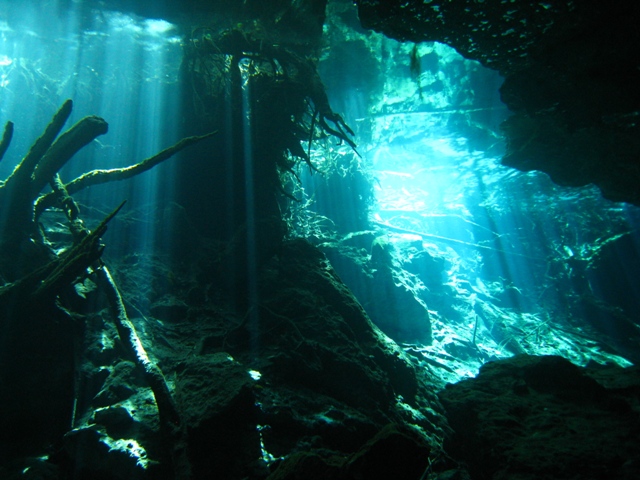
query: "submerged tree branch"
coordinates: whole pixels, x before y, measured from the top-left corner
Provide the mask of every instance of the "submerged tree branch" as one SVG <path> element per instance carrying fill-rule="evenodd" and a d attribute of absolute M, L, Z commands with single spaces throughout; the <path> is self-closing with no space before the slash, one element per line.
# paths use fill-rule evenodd
<path fill-rule="evenodd" d="M 42 135 L 4 183 L 0 182 L 0 207 L 6 209 L 0 231 L 0 260 L 7 258 L 6 264 L 21 263 L 14 258 L 24 241 L 37 244 L 44 253 L 25 274 L 16 268 L 11 269 L 11 276 L 20 278 L 0 287 L 0 325 L 18 311 L 26 311 L 34 301 L 50 307 L 58 295 L 83 276 L 94 273 L 103 289 L 114 317 L 117 331 L 127 353 L 137 363 L 154 395 L 167 448 L 171 455 L 174 479 L 190 479 L 191 470 L 187 452 L 186 431 L 164 376 L 158 365 L 148 357 L 133 324 L 128 317 L 121 296 L 111 275 L 100 259 L 104 247 L 100 242 L 109 222 L 123 206 L 124 201 L 92 231 L 86 228 L 79 216 L 79 209 L 70 194 L 92 185 L 129 178 L 148 170 L 185 148 L 211 136 L 217 132 L 201 136 L 188 137 L 148 159 L 126 168 L 88 172 L 66 186 L 61 180 L 58 171 L 81 149 L 97 137 L 107 132 L 108 124 L 100 117 L 92 116 L 83 118 L 62 135 L 57 137 L 71 112 L 72 103 L 69 99 L 55 115 Z M 37 231 L 37 214 L 53 204 L 61 204 L 69 221 L 74 240 L 73 245 L 65 253 L 56 253 Z M 0 159 L 8 147 L 13 133 L 13 123 L 7 122 L 0 146 Z M 47 184 L 51 185 L 52 191 L 36 200 Z"/>
<path fill-rule="evenodd" d="M 1 161 L 9 146 L 13 136 L 14 124 L 9 120 L 5 125 L 3 136 L 0 142 L 0 161 Z"/>
<path fill-rule="evenodd" d="M 133 324 L 127 314 L 122 297 L 106 265 L 102 264 L 95 268 L 103 250 L 98 241 L 106 230 L 107 223 L 123 208 L 124 201 L 112 212 L 92 231 L 84 227 L 78 216 L 78 207 L 57 175 L 51 182 L 55 193 L 66 206 L 65 212 L 73 227 L 76 244 L 68 255 L 72 261 L 63 263 L 61 268 L 54 269 L 42 283 L 36 294 L 44 287 L 53 288 L 58 284 L 69 284 L 91 265 L 94 265 L 94 272 L 106 295 L 107 300 L 114 319 L 115 327 L 127 353 L 140 369 L 155 398 L 160 420 L 161 429 L 166 441 L 166 447 L 170 452 L 175 479 L 186 480 L 192 475 L 186 448 L 186 433 L 176 405 L 163 374 L 158 365 L 149 358 Z M 84 259 L 81 263 L 77 258 Z"/>
<path fill-rule="evenodd" d="M 4 187 L 9 188 L 13 188 L 15 184 L 20 184 L 19 187 L 24 187 L 31 181 L 31 177 L 38 164 L 62 129 L 72 110 L 73 102 L 68 99 L 56 113 L 42 135 L 35 142 L 28 153 L 18 165 L 6 181 Z"/>
<path fill-rule="evenodd" d="M 57 174 L 60 169 L 81 149 L 98 136 L 107 132 L 109 126 L 103 119 L 93 116 L 83 118 L 66 132 L 55 140 L 70 115 L 73 104 L 71 100 L 67 100 L 54 116 L 42 135 L 33 145 L 28 153 L 14 170 L 4 184 L 0 185 L 0 200 L 8 210 L 6 214 L 6 221 L 0 234 L 2 242 L 12 248 L 25 239 L 35 235 L 34 214 L 34 203 L 40 192 Z"/>
<path fill-rule="evenodd" d="M 191 477 L 191 468 L 187 453 L 186 435 L 185 428 L 181 421 L 177 408 L 162 372 L 155 362 L 150 360 L 142 344 L 133 324 L 127 315 L 123 300 L 111 275 L 106 266 L 102 266 L 95 272 L 106 294 L 119 336 L 129 354 L 141 370 L 147 383 L 153 392 L 159 415 L 161 428 L 167 440 L 167 447 L 170 451 L 174 473 L 174 479 L 185 480 Z"/>
<path fill-rule="evenodd" d="M 138 163 L 127 167 L 112 169 L 99 169 L 88 172 L 73 180 L 65 185 L 66 191 L 71 195 L 88 187 L 115 181 L 119 181 L 128 179 L 149 170 L 184 149 L 216 134 L 216 131 L 204 135 L 188 137 L 184 138 L 174 145 L 163 150 L 157 154 Z M 54 191 L 40 197 L 36 203 L 36 218 L 46 209 L 56 204 L 56 195 Z"/>
<path fill-rule="evenodd" d="M 91 232 L 87 233 L 76 245 L 64 254 L 53 258 L 50 262 L 44 265 L 22 278 L 12 283 L 0 287 L 0 313 L 9 305 L 15 308 L 22 303 L 39 301 L 45 298 L 54 298 L 63 288 L 71 283 L 99 259 L 103 249 L 100 244 L 100 239 L 106 231 L 108 222 L 119 212 L 125 202 L 124 202 L 104 218 L 100 224 Z"/>
<path fill-rule="evenodd" d="M 51 180 L 54 176 L 76 153 L 89 143 L 99 136 L 107 133 L 108 129 L 108 123 L 103 119 L 96 116 L 89 116 L 80 120 L 72 127 L 58 138 L 47 151 L 38 164 L 33 176 L 32 185 L 32 193 L 34 200 L 40 192 Z"/>
<path fill-rule="evenodd" d="M 44 278 L 39 286 L 33 294 L 37 297 L 41 297 L 47 294 L 53 296 L 59 292 L 65 286 L 73 283 L 75 279 L 79 277 L 92 265 L 100 259 L 104 247 L 100 244 L 100 240 L 106 231 L 108 222 L 121 210 L 125 203 L 124 200 L 120 205 L 104 218 L 102 222 L 92 231 L 85 229 L 86 235 L 70 250 L 63 256 L 52 271 Z"/>

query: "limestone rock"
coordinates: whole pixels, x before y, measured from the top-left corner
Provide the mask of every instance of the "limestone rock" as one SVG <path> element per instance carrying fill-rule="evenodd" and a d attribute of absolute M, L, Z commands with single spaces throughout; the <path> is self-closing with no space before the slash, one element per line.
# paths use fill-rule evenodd
<path fill-rule="evenodd" d="M 608 388 L 593 378 L 617 378 L 625 371 L 617 367 L 607 377 L 596 370 L 581 368 L 560 357 L 552 356 L 539 357 L 521 355 L 508 359 L 489 363 L 482 367 L 478 377 L 447 386 L 439 395 L 455 434 L 445 448 L 458 459 L 467 463 L 472 479 L 518 478 L 531 480 L 540 478 L 573 479 L 612 478 L 627 479 L 638 478 L 640 467 L 635 459 L 640 458 L 638 392 L 640 380 L 636 372 L 632 387 L 628 386 L 633 374 L 627 374 L 626 388 Z"/>

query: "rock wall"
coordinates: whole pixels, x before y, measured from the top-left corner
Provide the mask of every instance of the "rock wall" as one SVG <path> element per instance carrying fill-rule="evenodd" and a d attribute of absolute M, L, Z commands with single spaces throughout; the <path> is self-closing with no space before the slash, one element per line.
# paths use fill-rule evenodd
<path fill-rule="evenodd" d="M 546 172 L 559 184 L 577 186 L 595 183 L 610 200 L 640 204 L 640 191 L 637 187 L 640 176 L 640 95 L 635 87 L 640 80 L 640 32 L 637 28 L 640 12 L 637 2 L 623 1 L 610 4 L 595 1 L 575 2 L 474 1 L 470 0 L 453 2 L 435 1 L 422 2 L 357 0 L 359 15 L 364 27 L 373 29 L 398 40 L 415 42 L 438 41 L 452 46 L 467 58 L 475 59 L 506 76 L 501 91 L 503 101 L 514 114 L 502 125 L 509 145 L 503 163 L 525 171 L 538 170 Z"/>

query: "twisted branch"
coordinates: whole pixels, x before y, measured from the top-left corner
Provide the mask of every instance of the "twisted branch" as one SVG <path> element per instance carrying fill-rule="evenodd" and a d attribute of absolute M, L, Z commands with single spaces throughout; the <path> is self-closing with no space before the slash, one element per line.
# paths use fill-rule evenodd
<path fill-rule="evenodd" d="M 184 138 L 174 145 L 163 150 L 157 154 L 138 163 L 127 167 L 111 169 L 97 169 L 86 173 L 68 183 L 64 186 L 69 195 L 76 193 L 88 187 L 115 181 L 119 181 L 128 179 L 149 170 L 184 149 L 210 137 L 218 133 L 215 131 L 204 135 L 188 137 Z M 43 211 L 55 205 L 57 196 L 54 191 L 42 196 L 36 201 L 35 214 L 37 219 Z"/>

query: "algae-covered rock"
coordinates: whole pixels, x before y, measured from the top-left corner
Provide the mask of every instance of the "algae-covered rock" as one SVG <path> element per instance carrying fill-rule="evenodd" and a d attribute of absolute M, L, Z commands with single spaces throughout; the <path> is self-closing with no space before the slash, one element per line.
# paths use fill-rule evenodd
<path fill-rule="evenodd" d="M 482 367 L 478 377 L 449 385 L 439 395 L 455 434 L 445 446 L 448 452 L 466 463 L 473 479 L 505 478 L 534 479 L 544 478 L 569 479 L 617 478 L 624 479 L 637 478 L 639 470 L 636 459 L 640 457 L 640 443 L 637 436 L 640 426 L 637 410 L 638 377 L 636 373 L 624 375 L 624 370 L 616 366 L 607 375 L 595 370 L 577 367 L 562 357 L 518 355 L 512 358 L 489 363 Z M 626 377 L 625 388 L 606 388 L 607 382 L 600 383 L 593 378 L 614 379 L 622 376 Z M 635 379 L 631 388 L 629 381 L 634 374 Z"/>

